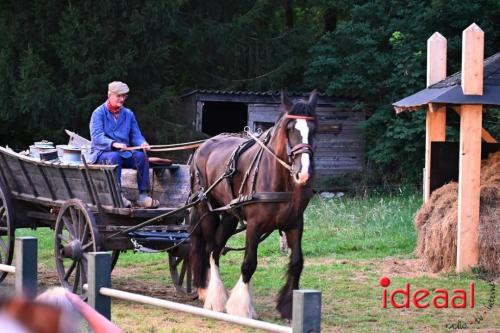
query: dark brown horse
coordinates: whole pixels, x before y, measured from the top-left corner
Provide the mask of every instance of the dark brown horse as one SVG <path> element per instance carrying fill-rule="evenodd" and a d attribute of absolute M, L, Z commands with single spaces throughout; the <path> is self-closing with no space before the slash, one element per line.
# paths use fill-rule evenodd
<path fill-rule="evenodd" d="M 291 318 L 293 289 L 299 289 L 299 281 L 303 266 L 303 257 L 301 246 L 303 227 L 303 213 L 312 195 L 313 156 L 316 122 L 315 109 L 317 97 L 314 91 L 307 102 L 303 100 L 292 103 L 285 94 L 281 94 L 283 111 L 269 134 L 269 139 L 266 145 L 274 154 L 268 151 L 260 151 L 261 157 L 256 163 L 255 158 L 262 146 L 256 143 L 241 154 L 237 161 L 234 174 L 229 178 L 218 183 L 208 195 L 206 200 L 193 207 L 190 216 L 190 221 L 192 229 L 190 253 L 195 285 L 198 289 L 199 299 L 206 301 L 203 307 L 247 317 L 256 317 L 252 302 L 250 287 L 250 280 L 257 267 L 257 248 L 262 236 L 279 229 L 285 233 L 291 252 L 286 284 L 282 287 L 277 300 L 277 309 L 283 318 Z M 192 164 L 192 194 L 205 190 L 225 173 L 231 156 L 237 147 L 249 139 L 239 136 L 221 134 L 205 142 L 196 152 Z M 219 260 L 221 252 L 230 236 L 234 234 L 238 224 L 238 218 L 242 218 L 246 223 L 246 238 L 244 259 L 241 268 L 241 277 L 228 298 L 219 274 Z M 211 210 L 228 205 L 240 192 L 244 194 L 255 193 L 289 193 L 289 200 L 280 202 L 254 202 L 229 211 L 215 212 Z M 279 159 L 288 163 L 288 167 L 279 162 Z M 257 177 L 253 176 L 257 170 Z"/>

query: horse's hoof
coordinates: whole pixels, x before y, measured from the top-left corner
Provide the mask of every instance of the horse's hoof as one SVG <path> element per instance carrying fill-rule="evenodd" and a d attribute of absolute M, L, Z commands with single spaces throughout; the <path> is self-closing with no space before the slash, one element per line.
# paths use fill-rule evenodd
<path fill-rule="evenodd" d="M 203 288 L 198 288 L 197 291 L 198 295 L 198 299 L 202 302 L 205 302 L 206 298 L 207 290 Z"/>
<path fill-rule="evenodd" d="M 292 316 L 292 299 L 289 294 L 284 294 L 286 295 L 281 296 L 276 307 L 276 309 L 280 314 L 281 318 L 285 320 L 291 320 Z"/>
<path fill-rule="evenodd" d="M 231 304 L 234 303 L 238 303 L 236 302 L 231 302 L 230 304 L 229 300 L 226 306 L 226 312 L 231 315 L 248 318 L 251 319 L 258 319 L 258 317 L 253 307 L 254 306 L 246 307 L 242 307 L 241 304 Z"/>
<path fill-rule="evenodd" d="M 218 267 L 215 262 L 211 254 L 210 259 L 210 277 L 207 289 L 206 288 L 205 293 L 206 291 L 204 308 L 220 312 L 223 312 L 228 298 L 228 296 L 221 279 Z"/>
<path fill-rule="evenodd" d="M 205 302 L 204 307 L 204 309 L 220 312 L 224 312 L 224 308 L 225 308 L 224 304 L 222 304 L 222 302 L 213 303 L 207 302 Z"/>
<path fill-rule="evenodd" d="M 229 314 L 249 318 L 253 319 L 257 319 L 257 315 L 253 307 L 252 302 L 251 288 L 249 284 L 243 282 L 242 277 L 240 277 L 239 281 L 233 289 L 230 297 L 226 304 L 226 312 Z"/>

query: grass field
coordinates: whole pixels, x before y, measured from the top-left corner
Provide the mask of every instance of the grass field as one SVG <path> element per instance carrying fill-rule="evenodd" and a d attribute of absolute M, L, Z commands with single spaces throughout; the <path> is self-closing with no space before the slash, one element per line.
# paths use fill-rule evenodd
<path fill-rule="evenodd" d="M 306 212 L 303 246 L 305 265 L 300 286 L 305 289 L 316 289 L 322 291 L 322 332 L 438 332 L 446 330 L 446 324 L 453 324 L 461 320 L 468 323 L 469 328 L 487 331 L 500 331 L 500 311 L 497 304 L 490 310 L 485 308 L 492 293 L 491 287 L 484 281 L 471 274 L 444 273 L 440 274 L 423 273 L 412 253 L 415 246 L 416 237 L 413 225 L 413 216 L 421 204 L 420 195 L 404 193 L 391 196 L 375 196 L 368 198 L 340 198 L 324 200 L 318 197 L 313 200 Z M 127 332 L 256 332 L 254 330 L 221 323 L 210 320 L 147 306 L 118 301 L 113 301 L 112 319 Z M 120 289 L 138 291 L 161 298 L 169 297 L 172 291 L 165 254 L 136 254 L 129 252 L 121 255 L 113 275 L 113 285 Z M 457 288 L 467 289 L 470 281 L 475 281 L 475 309 L 457 309 L 417 309 L 412 306 L 408 309 L 381 308 L 382 289 L 378 281 L 384 275 L 391 279 L 389 290 L 404 287 L 405 282 L 411 283 L 411 292 L 419 288 L 426 288 L 432 292 L 435 288 L 443 288 L 451 291 Z M 253 279 L 256 311 L 262 320 L 283 324 L 274 308 L 274 298 L 282 284 L 288 257 L 278 251 L 278 235 L 274 234 L 259 246 L 259 264 Z M 40 269 L 49 277 L 55 277 L 52 244 L 53 233 L 47 229 L 35 231 L 23 230 L 17 233 L 35 235 L 39 238 Z M 231 252 L 221 259 L 221 272 L 226 288 L 230 289 L 238 281 L 242 252 Z M 240 246 L 244 243 L 243 235 L 238 235 L 230 241 L 230 246 Z M 479 323 L 470 324 L 479 314 L 483 316 Z"/>

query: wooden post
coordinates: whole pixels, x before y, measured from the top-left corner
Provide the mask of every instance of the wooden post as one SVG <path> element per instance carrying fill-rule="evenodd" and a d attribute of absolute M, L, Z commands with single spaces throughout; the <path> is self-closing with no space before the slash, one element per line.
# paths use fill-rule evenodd
<path fill-rule="evenodd" d="M 429 104 L 426 116 L 426 142 L 423 192 L 424 202 L 428 200 L 430 196 L 431 166 L 431 148 L 432 142 L 440 141 L 442 142 L 446 140 L 446 107 L 443 106 L 435 108 L 433 105 Z M 447 52 L 447 40 L 440 33 L 436 32 L 427 40 L 427 87 L 440 81 L 446 78 Z"/>
<path fill-rule="evenodd" d="M 100 290 L 101 287 L 111 288 L 111 255 L 107 252 L 90 252 L 86 254 L 88 262 L 88 304 L 106 318 L 111 319 L 111 297 L 101 295 Z"/>
<path fill-rule="evenodd" d="M 482 126 L 482 105 L 461 105 L 460 132 L 459 173 L 458 208 L 457 249 L 457 272 L 469 270 L 478 264 L 478 252 L 480 189 L 481 138 Z M 464 94 L 482 95 L 483 89 L 484 33 L 476 24 L 472 24 L 463 33 L 462 58 L 462 87 Z"/>
<path fill-rule="evenodd" d="M 435 32 L 427 41 L 427 77 L 426 86 L 428 87 L 446 78 L 447 68 L 447 39 L 438 32 Z"/>
<path fill-rule="evenodd" d="M 462 90 L 465 95 L 483 95 L 483 75 L 484 67 L 483 63 L 484 59 L 484 33 L 479 26 L 474 23 L 463 31 L 462 52 L 462 70 L 461 74 Z"/>
<path fill-rule="evenodd" d="M 497 140 L 483 127 L 481 131 L 481 139 L 488 143 L 497 143 Z M 453 106 L 452 108 L 460 117 L 461 113 L 460 106 Z"/>
<path fill-rule="evenodd" d="M 30 299 L 36 298 L 37 292 L 37 239 L 34 237 L 17 237 L 15 241 L 15 251 L 16 255 L 15 262 L 16 271 L 15 272 L 15 285 L 16 293 Z"/>
<path fill-rule="evenodd" d="M 313 290 L 294 290 L 293 293 L 292 326 L 292 333 L 319 333 L 321 324 L 321 292 Z"/>

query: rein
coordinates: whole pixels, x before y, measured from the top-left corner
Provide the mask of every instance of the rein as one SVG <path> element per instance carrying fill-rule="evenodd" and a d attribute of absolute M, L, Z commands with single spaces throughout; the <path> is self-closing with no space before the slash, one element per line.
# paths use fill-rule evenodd
<path fill-rule="evenodd" d="M 278 157 L 275 153 L 271 150 L 257 137 L 253 134 L 251 132 L 249 128 L 247 127 L 246 126 L 244 130 L 246 134 L 247 134 L 260 145 L 263 149 L 269 153 L 284 167 L 291 172 L 292 172 L 292 166 Z"/>
<path fill-rule="evenodd" d="M 148 151 L 156 152 L 175 151 L 193 149 L 199 147 L 202 143 L 206 141 L 207 140 L 197 140 L 199 141 L 194 141 L 190 142 L 173 144 L 165 145 L 150 145 L 150 150 Z M 141 150 L 145 148 L 141 146 L 134 146 L 132 147 L 127 147 L 120 150 L 122 151 Z"/>

